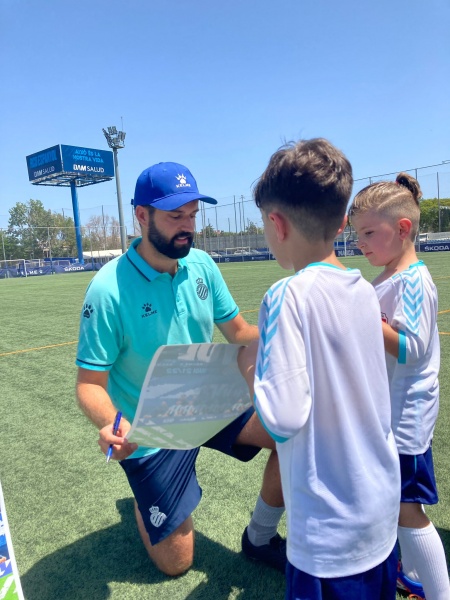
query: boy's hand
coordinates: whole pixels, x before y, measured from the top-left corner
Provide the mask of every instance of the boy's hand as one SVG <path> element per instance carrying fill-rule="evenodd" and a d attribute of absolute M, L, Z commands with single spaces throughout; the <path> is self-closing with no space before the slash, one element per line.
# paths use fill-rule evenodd
<path fill-rule="evenodd" d="M 382 322 L 382 326 L 383 334 L 384 341 L 385 351 L 393 356 L 398 359 L 399 353 L 399 334 L 397 330 L 389 324 Z"/>
<path fill-rule="evenodd" d="M 246 381 L 249 387 L 251 392 L 253 392 L 253 384 L 255 369 L 256 360 L 258 345 L 258 341 L 254 340 L 249 346 L 244 346 L 240 348 L 238 354 L 237 358 L 238 366 L 240 370 L 242 375 Z"/>

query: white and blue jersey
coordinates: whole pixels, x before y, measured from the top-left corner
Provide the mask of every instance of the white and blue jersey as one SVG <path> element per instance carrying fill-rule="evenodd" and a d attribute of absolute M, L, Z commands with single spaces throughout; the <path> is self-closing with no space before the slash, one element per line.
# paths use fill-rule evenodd
<path fill-rule="evenodd" d="M 114 405 L 132 423 L 141 390 L 148 367 L 155 352 L 162 345 L 212 342 L 214 323 L 225 322 L 235 317 L 239 311 L 216 264 L 205 252 L 192 248 L 187 257 L 178 260 L 178 269 L 175 275 L 156 272 L 138 253 L 136 248 L 141 238 L 134 241 L 126 253 L 105 265 L 92 280 L 87 290 L 80 320 L 80 331 L 76 364 L 85 369 L 109 371 L 108 392 Z M 153 453 L 155 449 L 140 447 L 131 457 L 135 458 Z"/>
<path fill-rule="evenodd" d="M 259 316 L 260 338 L 255 379 L 255 407 L 264 426 L 276 441 L 287 517 L 287 554 L 290 564 L 315 577 L 342 577 L 362 573 L 382 563 L 390 554 L 396 541 L 400 494 L 400 475 L 398 455 L 390 424 L 391 411 L 379 306 L 375 292 L 358 270 L 344 270 L 322 263 L 316 263 L 273 285 L 264 297 Z"/>
<path fill-rule="evenodd" d="M 440 346 L 437 325 L 437 316 L 438 306 L 437 291 L 427 268 L 421 260 L 407 269 L 374 286 L 380 303 L 382 319 L 399 332 L 399 354 L 398 359 L 387 353 L 386 358 L 390 386 L 392 409 L 392 426 L 400 454 L 416 455 L 424 453 L 428 448 L 432 439 L 439 408 L 439 389 L 438 374 L 440 366 Z"/>

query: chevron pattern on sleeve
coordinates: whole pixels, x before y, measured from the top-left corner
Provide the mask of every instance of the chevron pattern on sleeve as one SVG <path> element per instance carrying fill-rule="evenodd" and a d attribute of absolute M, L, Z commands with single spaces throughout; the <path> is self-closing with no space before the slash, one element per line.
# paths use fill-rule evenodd
<path fill-rule="evenodd" d="M 287 285 L 291 278 L 287 278 L 278 282 L 268 291 L 265 303 L 266 317 L 265 321 L 260 333 L 262 343 L 260 347 L 261 348 L 257 366 L 257 374 L 260 380 L 268 367 L 271 348 L 271 342 L 277 330 L 278 326 L 277 320 L 280 312 Z"/>
<path fill-rule="evenodd" d="M 414 267 L 401 274 L 402 281 L 404 286 L 402 297 L 403 301 L 404 313 L 406 320 L 406 325 L 411 332 L 417 335 L 419 334 L 420 317 L 422 312 L 423 294 L 423 283 L 419 267 Z"/>

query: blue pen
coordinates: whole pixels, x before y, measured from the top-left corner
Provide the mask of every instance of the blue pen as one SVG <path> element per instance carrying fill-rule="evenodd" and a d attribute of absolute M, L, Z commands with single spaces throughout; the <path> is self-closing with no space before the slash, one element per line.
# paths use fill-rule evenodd
<path fill-rule="evenodd" d="M 118 431 L 120 422 L 122 416 L 122 412 L 118 411 L 116 415 L 113 427 L 113 434 L 116 435 Z M 110 460 L 112 455 L 113 449 L 113 445 L 111 444 L 108 449 L 106 456 L 106 462 L 108 463 Z"/>

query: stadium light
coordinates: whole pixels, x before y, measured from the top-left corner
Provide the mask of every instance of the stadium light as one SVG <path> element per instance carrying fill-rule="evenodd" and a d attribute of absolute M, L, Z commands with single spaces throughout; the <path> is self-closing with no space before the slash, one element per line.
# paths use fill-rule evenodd
<path fill-rule="evenodd" d="M 122 253 L 125 253 L 127 249 L 127 245 L 125 228 L 123 214 L 120 181 L 117 155 L 118 149 L 124 148 L 125 144 L 125 139 L 126 133 L 122 131 L 118 131 L 115 126 L 107 127 L 107 131 L 103 128 L 102 130 L 109 146 L 113 151 L 115 168 L 115 172 L 117 195 L 119 218 L 120 233 L 121 241 Z"/>

